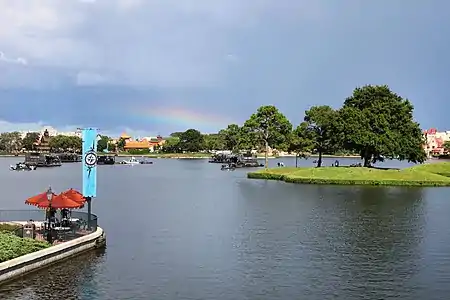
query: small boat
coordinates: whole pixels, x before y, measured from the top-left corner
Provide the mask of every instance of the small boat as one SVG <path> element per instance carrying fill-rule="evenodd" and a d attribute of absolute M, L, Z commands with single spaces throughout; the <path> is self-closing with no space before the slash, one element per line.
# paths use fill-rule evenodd
<path fill-rule="evenodd" d="M 114 165 L 115 163 L 115 157 L 110 155 L 101 155 L 97 157 L 99 158 L 98 159 L 97 164 L 100 165 Z"/>
<path fill-rule="evenodd" d="M 55 155 L 58 156 L 62 164 L 63 163 L 72 163 L 81 162 L 82 160 L 82 156 L 78 154 L 74 153 L 59 153 Z"/>
<path fill-rule="evenodd" d="M 223 171 L 227 170 L 228 171 L 234 171 L 236 169 L 236 165 L 231 163 L 232 164 L 224 164 L 221 166 L 221 170 Z"/>
<path fill-rule="evenodd" d="M 33 165 L 28 165 L 24 163 L 17 163 L 15 166 L 13 165 L 10 166 L 10 170 L 13 171 L 29 171 L 36 170 L 37 166 Z"/>
<path fill-rule="evenodd" d="M 140 164 L 153 164 L 153 162 L 148 160 L 142 159 L 144 160 L 139 161 Z"/>
<path fill-rule="evenodd" d="M 134 165 L 140 164 L 140 162 L 134 157 L 132 157 L 128 160 L 124 160 L 120 162 L 119 163 L 119 164 Z"/>
<path fill-rule="evenodd" d="M 58 167 L 62 165 L 60 158 L 57 155 L 48 153 L 31 152 L 33 153 L 26 153 L 25 157 L 25 161 L 24 163 L 29 166 L 46 167 Z"/>

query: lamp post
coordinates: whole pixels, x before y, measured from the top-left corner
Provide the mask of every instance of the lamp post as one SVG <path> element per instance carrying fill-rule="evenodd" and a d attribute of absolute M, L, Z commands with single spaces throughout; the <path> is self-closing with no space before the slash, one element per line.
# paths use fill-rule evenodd
<path fill-rule="evenodd" d="M 48 218 L 48 222 L 47 239 L 48 243 L 53 244 L 53 238 L 51 230 L 51 225 L 52 207 L 52 203 L 53 193 L 51 187 L 49 187 L 49 189 L 47 191 L 47 198 L 49 202 L 48 211 L 49 209 Z"/>

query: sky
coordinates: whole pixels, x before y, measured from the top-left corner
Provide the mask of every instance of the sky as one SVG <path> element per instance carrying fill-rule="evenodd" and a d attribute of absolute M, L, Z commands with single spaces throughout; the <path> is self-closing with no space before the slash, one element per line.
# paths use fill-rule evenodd
<path fill-rule="evenodd" d="M 305 110 L 314 105 L 329 105 L 337 109 L 356 87 L 368 84 L 388 84 L 393 91 L 410 100 L 415 106 L 415 118 L 423 128 L 436 127 L 440 130 L 450 130 L 450 103 L 447 99 L 450 92 L 450 34 L 449 1 L 439 0 L 366 0 L 252 0 L 0 0 L 0 131 L 33 130 L 48 125 L 64 131 L 86 126 L 99 128 L 101 132 L 115 134 L 125 132 L 136 135 L 167 134 L 192 128 L 205 132 L 215 132 L 231 123 L 242 124 L 260 105 L 276 105 L 296 126 L 302 121 Z"/>

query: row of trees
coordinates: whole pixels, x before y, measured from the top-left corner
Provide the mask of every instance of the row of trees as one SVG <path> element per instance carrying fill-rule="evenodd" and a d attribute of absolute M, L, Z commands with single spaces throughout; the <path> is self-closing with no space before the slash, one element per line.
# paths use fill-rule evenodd
<path fill-rule="evenodd" d="M 321 167 L 323 154 L 348 153 L 360 155 L 366 166 L 386 158 L 406 160 L 420 164 L 427 158 L 423 148 L 424 138 L 419 125 L 413 118 L 413 104 L 390 90 L 388 86 L 372 86 L 368 85 L 354 90 L 351 96 L 347 98 L 338 110 L 326 105 L 312 107 L 306 111 L 302 122 L 294 127 L 288 119 L 274 106 L 262 106 L 241 126 L 233 124 L 215 134 L 202 134 L 195 129 L 172 133 L 166 140 L 164 146 L 155 150 L 168 153 L 195 152 L 213 150 L 231 150 L 235 152 L 254 149 L 266 153 L 266 166 L 269 148 L 297 153 L 300 157 L 313 153 L 318 155 L 317 166 Z M 0 134 L 0 152 L 15 152 L 21 149 L 32 150 L 34 142 L 39 138 L 39 133 L 28 133 L 22 140 L 18 132 Z M 50 139 L 50 147 L 54 150 L 81 151 L 81 139 L 77 137 L 57 136 Z M 119 140 L 117 145 L 111 144 L 108 136 L 100 136 L 97 150 L 123 151 L 125 140 Z"/>
<path fill-rule="evenodd" d="M 231 124 L 217 134 L 203 135 L 197 130 L 191 129 L 184 132 L 173 133 L 162 150 L 166 152 L 197 152 L 201 150 L 225 149 L 236 151 L 254 149 L 262 149 L 266 154 L 266 166 L 269 147 L 285 151 L 294 152 L 301 156 L 313 153 L 318 155 L 317 166 L 321 167 L 323 154 L 333 154 L 337 152 L 343 152 L 357 154 L 364 160 L 364 166 L 368 166 L 386 158 L 393 159 L 407 160 L 411 162 L 422 163 L 426 158 L 423 146 L 425 141 L 420 126 L 413 118 L 413 106 L 411 102 L 392 92 L 388 86 L 374 86 L 368 85 L 354 90 L 351 96 L 347 98 L 338 110 L 326 105 L 312 107 L 306 111 L 303 120 L 298 126 L 294 127 L 286 117 L 274 106 L 261 106 L 242 126 Z"/>
<path fill-rule="evenodd" d="M 31 151 L 36 149 L 36 142 L 40 137 L 40 133 L 36 132 L 29 132 L 22 138 L 20 132 L 5 132 L 0 134 L 0 152 L 9 153 L 16 153 L 22 151 L 22 150 Z M 50 137 L 48 144 L 52 151 L 57 152 L 62 152 L 66 151 L 75 152 L 81 152 L 82 145 L 82 141 L 80 137 L 75 136 L 57 135 L 58 136 Z M 115 151 L 115 146 L 109 143 L 110 139 L 108 136 L 100 136 L 98 143 L 97 150 L 100 152 L 109 148 L 109 150 Z"/>

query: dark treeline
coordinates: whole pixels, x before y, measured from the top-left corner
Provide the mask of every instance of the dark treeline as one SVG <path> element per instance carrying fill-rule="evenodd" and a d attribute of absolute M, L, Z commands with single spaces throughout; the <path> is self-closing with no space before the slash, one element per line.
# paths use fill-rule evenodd
<path fill-rule="evenodd" d="M 295 127 L 275 106 L 262 106 L 242 125 L 232 124 L 214 134 L 203 134 L 195 129 L 189 129 L 183 132 L 175 132 L 165 139 L 165 144 L 157 149 L 156 152 L 172 153 L 196 152 L 218 150 L 230 150 L 234 152 L 253 150 L 266 153 L 266 166 L 269 149 L 294 153 L 303 157 L 313 154 L 318 155 L 317 166 L 321 167 L 323 154 L 358 154 L 364 161 L 364 167 L 385 159 L 398 159 L 421 163 L 427 158 L 423 148 L 424 138 L 419 125 L 413 118 L 413 104 L 391 91 L 388 86 L 374 86 L 368 85 L 354 90 L 351 96 L 344 100 L 342 107 L 336 109 L 325 105 L 312 107 L 306 111 L 302 122 Z M 22 140 L 18 131 L 0 134 L 0 152 L 14 153 L 22 149 L 32 150 L 39 133 L 28 133 Z M 78 152 L 81 150 L 81 139 L 77 137 L 60 136 L 52 137 L 49 144 L 53 151 L 65 151 L 70 150 Z M 101 135 L 97 150 L 124 151 L 125 140 L 119 140 L 117 144 L 111 143 L 109 137 Z"/>

